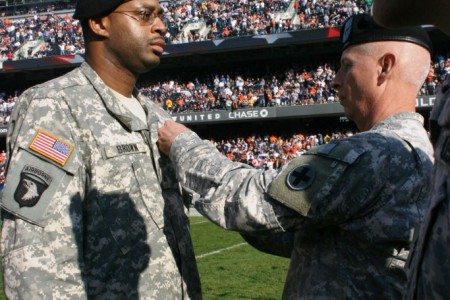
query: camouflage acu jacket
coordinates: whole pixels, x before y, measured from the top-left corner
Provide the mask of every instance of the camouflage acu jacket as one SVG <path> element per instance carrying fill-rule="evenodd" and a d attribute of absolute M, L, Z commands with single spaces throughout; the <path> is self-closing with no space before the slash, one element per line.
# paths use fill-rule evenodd
<path fill-rule="evenodd" d="M 201 299 L 199 279 L 180 188 L 169 160 L 160 156 L 156 146 L 157 129 L 169 116 L 154 104 L 134 91 L 134 95 L 143 106 L 147 116 L 147 123 L 142 122 L 123 106 L 87 63 L 61 77 L 25 91 L 16 106 L 8 135 L 10 158 L 2 200 L 3 218 L 2 244 L 5 292 L 9 299 Z"/>
<path fill-rule="evenodd" d="M 408 265 L 408 286 L 406 299 L 447 299 L 450 294 L 450 267 L 449 263 L 450 253 L 449 241 L 450 237 L 450 116 L 450 77 L 447 77 L 446 81 L 438 95 L 431 114 L 430 127 L 431 135 L 435 150 L 435 166 L 432 177 L 432 188 L 429 201 L 430 205 L 424 221 L 418 233 Z"/>
<path fill-rule="evenodd" d="M 423 125 L 423 117 L 414 113 L 402 113 L 392 116 L 374 126 L 371 130 L 340 141 L 335 141 L 315 148 L 290 162 L 279 174 L 275 171 L 260 171 L 243 164 L 233 162 L 220 155 L 209 142 L 203 141 L 193 132 L 186 132 L 176 138 L 171 149 L 171 160 L 175 163 L 178 176 L 183 185 L 195 195 L 195 206 L 204 215 L 224 228 L 238 231 L 253 237 L 266 237 L 272 233 L 282 241 L 274 245 L 289 245 L 282 232 L 293 237 L 293 249 L 280 249 L 279 253 L 291 253 L 291 261 L 283 295 L 283 299 L 400 299 L 404 290 L 406 276 L 403 268 L 409 251 L 409 246 L 414 226 L 421 221 L 426 205 L 426 195 L 429 189 L 428 178 L 432 168 L 432 148 Z"/>

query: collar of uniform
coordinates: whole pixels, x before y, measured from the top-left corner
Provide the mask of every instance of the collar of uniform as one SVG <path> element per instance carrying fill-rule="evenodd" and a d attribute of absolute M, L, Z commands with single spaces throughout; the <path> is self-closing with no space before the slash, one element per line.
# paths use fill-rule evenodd
<path fill-rule="evenodd" d="M 404 119 L 412 119 L 417 121 L 421 123 L 422 124 L 424 123 L 424 119 L 420 114 L 413 112 L 402 112 L 390 116 L 384 119 L 373 126 L 370 130 L 375 130 L 379 128 L 384 127 L 388 124 L 394 124 L 398 123 L 398 120 L 400 120 L 400 124 Z"/>
<path fill-rule="evenodd" d="M 102 99 L 106 107 L 110 113 L 116 117 L 127 129 L 131 131 L 139 131 L 147 129 L 147 124 L 145 124 L 132 114 L 117 98 L 96 72 L 90 67 L 88 63 L 83 62 L 80 67 L 81 70 L 86 77 L 91 83 L 93 87 L 97 92 Z M 139 99 L 138 94 L 138 90 L 134 87 L 133 93 L 135 97 Z"/>

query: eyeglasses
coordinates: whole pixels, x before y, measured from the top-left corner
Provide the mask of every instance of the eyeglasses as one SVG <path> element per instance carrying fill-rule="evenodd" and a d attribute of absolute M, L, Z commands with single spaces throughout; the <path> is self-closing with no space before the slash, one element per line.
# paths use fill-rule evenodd
<path fill-rule="evenodd" d="M 118 13 L 123 14 L 139 22 L 144 25 L 152 25 L 156 19 L 156 18 L 160 18 L 162 21 L 162 14 L 158 12 L 154 11 L 153 12 L 147 11 L 114 11 L 111 13 Z M 140 16 L 138 17 L 134 16 L 127 13 L 134 13 L 138 15 Z"/>

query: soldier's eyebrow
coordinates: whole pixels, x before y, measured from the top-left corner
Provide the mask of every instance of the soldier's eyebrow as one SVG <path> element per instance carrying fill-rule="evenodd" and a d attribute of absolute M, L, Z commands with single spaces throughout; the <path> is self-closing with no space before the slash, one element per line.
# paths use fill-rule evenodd
<path fill-rule="evenodd" d="M 159 14 L 163 14 L 164 11 L 162 7 L 151 4 L 138 3 L 137 7 L 136 5 L 136 10 L 139 10 L 144 9 L 150 12 L 156 11 Z M 133 0 L 131 0 L 126 1 L 129 2 Z"/>

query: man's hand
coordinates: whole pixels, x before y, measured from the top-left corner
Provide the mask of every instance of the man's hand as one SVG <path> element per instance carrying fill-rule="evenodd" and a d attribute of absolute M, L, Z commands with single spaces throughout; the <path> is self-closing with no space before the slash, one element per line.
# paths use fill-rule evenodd
<path fill-rule="evenodd" d="M 167 120 L 164 124 L 158 131 L 158 137 L 157 144 L 161 152 L 162 152 L 167 155 L 169 155 L 171 146 L 176 137 L 180 134 L 184 132 L 189 130 L 187 127 L 181 124 L 175 122 L 171 120 Z"/>

